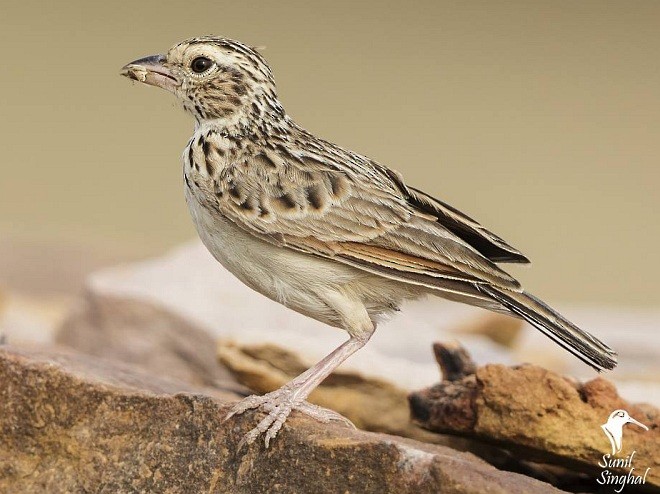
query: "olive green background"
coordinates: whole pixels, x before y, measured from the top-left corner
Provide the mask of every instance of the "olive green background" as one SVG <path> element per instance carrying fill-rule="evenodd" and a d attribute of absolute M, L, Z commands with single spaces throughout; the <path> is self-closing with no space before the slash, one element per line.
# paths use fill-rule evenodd
<path fill-rule="evenodd" d="M 118 75 L 120 67 L 133 59 L 167 50 L 173 43 L 193 35 L 216 33 L 266 47 L 264 54 L 274 69 L 282 101 L 293 118 L 313 132 L 402 171 L 410 184 L 422 188 L 470 214 L 533 258 L 533 268 L 512 268 L 531 290 L 551 301 L 658 306 L 660 180 L 660 2 L 610 1 L 419 1 L 276 1 L 2 2 L 0 84 L 0 236 L 30 242 L 72 243 L 139 256 L 159 253 L 195 235 L 182 196 L 180 154 L 192 131 L 192 119 L 179 110 L 171 94 L 130 83 Z"/>

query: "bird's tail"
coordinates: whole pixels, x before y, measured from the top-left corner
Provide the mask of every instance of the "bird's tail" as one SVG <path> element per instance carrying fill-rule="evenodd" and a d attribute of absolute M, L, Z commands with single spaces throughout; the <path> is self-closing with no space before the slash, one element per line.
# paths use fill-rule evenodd
<path fill-rule="evenodd" d="M 514 314 L 524 319 L 578 358 L 598 371 L 612 369 L 617 365 L 616 352 L 595 337 L 579 328 L 543 302 L 532 295 L 525 292 L 516 292 L 480 285 L 479 290 L 496 300 Z"/>

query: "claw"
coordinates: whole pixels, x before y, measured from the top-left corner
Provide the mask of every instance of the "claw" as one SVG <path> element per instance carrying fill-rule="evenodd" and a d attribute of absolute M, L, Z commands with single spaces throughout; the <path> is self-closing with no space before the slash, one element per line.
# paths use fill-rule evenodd
<path fill-rule="evenodd" d="M 256 428 L 245 434 L 241 440 L 238 445 L 238 451 L 242 450 L 244 446 L 248 446 L 253 443 L 256 438 L 259 434 L 259 432 Z"/>
<path fill-rule="evenodd" d="M 269 427 L 265 435 L 265 445 L 267 449 L 271 440 L 275 438 L 277 434 L 282 427 L 285 422 L 287 417 L 290 411 L 285 414 L 279 414 Z M 271 415 L 268 416 L 271 417 Z"/>
<path fill-rule="evenodd" d="M 267 413 L 257 426 L 248 432 L 239 443 L 238 447 L 239 451 L 245 446 L 253 443 L 261 434 L 265 434 L 264 442 L 267 449 L 271 442 L 277 435 L 282 428 L 291 412 L 296 410 L 321 422 L 339 421 L 351 427 L 356 428 L 348 419 L 333 411 L 309 403 L 293 397 L 293 389 L 280 389 L 262 396 L 255 395 L 248 397 L 236 404 L 225 417 L 225 421 L 234 416 L 241 414 L 250 409 L 259 409 Z"/>
<path fill-rule="evenodd" d="M 268 395 L 253 395 L 244 399 L 235 405 L 225 417 L 224 419 L 225 421 L 229 419 L 235 415 L 239 415 L 243 413 L 248 410 L 260 407 L 262 405 L 268 400 Z"/>
<path fill-rule="evenodd" d="M 356 427 L 351 421 L 342 415 L 332 410 L 321 407 L 307 402 L 303 402 L 295 408 L 297 410 L 323 423 L 328 423 L 332 421 L 342 422 L 344 424 L 355 429 Z"/>

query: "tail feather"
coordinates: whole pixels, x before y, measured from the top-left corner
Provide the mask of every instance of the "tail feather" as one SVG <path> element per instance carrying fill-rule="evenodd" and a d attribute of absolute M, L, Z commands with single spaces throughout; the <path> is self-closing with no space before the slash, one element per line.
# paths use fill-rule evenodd
<path fill-rule="evenodd" d="M 478 289 L 496 300 L 513 313 L 524 319 L 578 358 L 598 371 L 613 369 L 617 363 L 615 351 L 590 334 L 580 329 L 546 304 L 532 295 L 525 292 L 515 292 L 499 289 L 489 286 L 479 285 Z"/>

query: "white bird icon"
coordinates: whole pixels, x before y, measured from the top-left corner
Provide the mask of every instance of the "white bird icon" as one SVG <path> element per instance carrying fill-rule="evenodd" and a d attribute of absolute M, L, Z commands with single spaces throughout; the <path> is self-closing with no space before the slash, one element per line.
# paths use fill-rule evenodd
<path fill-rule="evenodd" d="M 623 427 L 625 424 L 632 423 L 648 431 L 648 427 L 631 417 L 630 416 L 627 411 L 620 409 L 612 412 L 609 417 L 606 423 L 600 426 L 610 441 L 612 448 L 612 456 L 621 451 L 622 447 L 622 439 Z"/>

